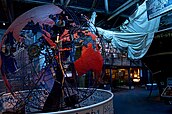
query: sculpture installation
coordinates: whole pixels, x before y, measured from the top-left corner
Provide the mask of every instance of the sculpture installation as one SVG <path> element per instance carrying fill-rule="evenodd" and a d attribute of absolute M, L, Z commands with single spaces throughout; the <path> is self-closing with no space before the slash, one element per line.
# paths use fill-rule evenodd
<path fill-rule="evenodd" d="M 50 5 L 45 5 L 36 7 L 28 11 L 17 18 L 10 26 L 5 33 L 2 40 L 1 45 L 1 58 L 0 63 L 1 73 L 9 94 L 7 99 L 11 99 L 5 104 L 4 109 L 7 112 L 23 113 L 40 112 L 49 112 L 77 108 L 80 102 L 88 98 L 96 90 L 96 86 L 101 76 L 102 69 L 103 63 L 103 59 L 100 52 L 99 44 L 96 42 L 97 36 L 95 31 L 93 32 L 89 30 L 89 19 L 82 15 L 76 16 L 72 11 L 60 6 Z M 91 72 L 90 76 L 87 83 L 87 89 L 79 89 L 78 84 L 78 78 L 87 72 Z"/>

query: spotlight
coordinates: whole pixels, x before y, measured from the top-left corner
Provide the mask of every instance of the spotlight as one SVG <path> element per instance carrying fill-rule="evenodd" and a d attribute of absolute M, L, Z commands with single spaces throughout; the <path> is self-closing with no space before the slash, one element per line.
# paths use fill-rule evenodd
<path fill-rule="evenodd" d="M 6 22 L 1 23 L 3 24 L 3 26 L 7 25 L 4 23 Z"/>

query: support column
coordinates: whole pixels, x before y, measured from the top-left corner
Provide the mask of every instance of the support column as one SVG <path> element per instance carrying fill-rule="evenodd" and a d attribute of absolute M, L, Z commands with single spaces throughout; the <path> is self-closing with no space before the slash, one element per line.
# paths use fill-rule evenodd
<path fill-rule="evenodd" d="M 129 88 L 130 90 L 132 85 L 131 81 L 130 72 L 130 67 L 128 70 L 128 78 Z"/>

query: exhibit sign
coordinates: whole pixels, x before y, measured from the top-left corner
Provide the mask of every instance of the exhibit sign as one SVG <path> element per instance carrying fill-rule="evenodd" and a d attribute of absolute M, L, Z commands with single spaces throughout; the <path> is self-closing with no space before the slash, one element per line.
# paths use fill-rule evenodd
<path fill-rule="evenodd" d="M 168 12 L 172 10 L 172 0 L 147 0 L 146 4 L 148 17 L 149 20 L 161 15 Z"/>

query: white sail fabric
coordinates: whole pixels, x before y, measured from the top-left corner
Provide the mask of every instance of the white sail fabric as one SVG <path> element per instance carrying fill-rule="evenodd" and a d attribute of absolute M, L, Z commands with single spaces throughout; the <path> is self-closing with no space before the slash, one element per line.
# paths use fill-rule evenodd
<path fill-rule="evenodd" d="M 139 59 L 143 57 L 146 53 L 148 50 L 152 42 L 154 35 L 154 34 L 158 29 L 160 21 L 160 17 L 155 18 L 151 20 L 148 20 L 147 15 L 146 6 L 146 2 L 143 3 L 143 4 L 139 6 L 137 10 L 129 17 L 129 20 L 126 20 L 122 26 L 120 28 L 121 31 L 112 31 L 101 29 L 103 28 L 96 27 L 100 35 L 103 35 L 104 38 L 108 40 L 111 40 L 113 47 L 123 51 L 127 51 L 128 53 L 128 57 L 131 59 Z M 90 19 L 93 20 L 92 24 L 90 24 L 91 28 L 93 28 L 93 24 L 95 23 L 95 19 Z M 91 18 L 95 18 L 95 12 L 93 17 L 93 14 Z"/>

